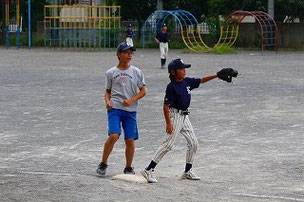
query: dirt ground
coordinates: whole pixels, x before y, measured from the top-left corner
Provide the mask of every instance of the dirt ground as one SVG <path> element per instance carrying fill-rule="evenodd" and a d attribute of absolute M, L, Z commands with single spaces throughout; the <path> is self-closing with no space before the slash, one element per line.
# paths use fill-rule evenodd
<path fill-rule="evenodd" d="M 304 201 L 304 136 L 304 52 L 264 52 L 256 52 L 240 51 L 236 54 L 226 55 L 202 54 L 185 54 L 178 50 L 170 50 L 169 59 L 180 57 L 192 66 L 187 72 L 188 77 L 200 77 L 214 73 L 223 67 L 234 67 L 242 74 L 231 84 L 218 80 L 210 81 L 192 92 L 192 98 L 190 119 L 199 141 L 199 147 L 194 164 L 194 172 L 201 177 L 200 181 L 180 180 L 185 165 L 186 140 L 181 136 L 172 151 L 166 155 L 156 168 L 157 184 L 138 184 L 112 180 L 112 176 L 122 173 L 125 163 L 123 138 L 120 139 L 110 157 L 107 175 L 101 179 L 95 171 L 100 160 L 102 147 L 107 135 L 107 123 L 103 97 L 105 89 L 105 71 L 118 63 L 114 51 L 98 52 L 88 52 L 46 49 L 18 50 L 12 48 L 8 50 L 0 49 L 0 201 L 155 201 Z M 139 103 L 138 118 L 140 137 L 136 144 L 136 151 L 133 164 L 138 174 L 150 161 L 154 153 L 166 136 L 162 107 L 165 88 L 169 81 L 167 70 L 160 69 L 159 50 L 139 50 L 134 55 L 133 64 L 142 69 L 145 75 L 148 93 Z"/>

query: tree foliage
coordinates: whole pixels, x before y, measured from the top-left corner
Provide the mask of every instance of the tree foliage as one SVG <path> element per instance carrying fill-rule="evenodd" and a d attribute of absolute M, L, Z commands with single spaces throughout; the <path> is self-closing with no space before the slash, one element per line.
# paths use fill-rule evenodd
<path fill-rule="evenodd" d="M 135 20 L 138 22 L 139 30 L 140 31 L 142 26 L 143 26 L 144 21 L 147 19 L 149 15 L 155 11 L 157 5 L 157 1 L 155 0 L 118 0 L 117 3 L 118 4 L 121 6 L 121 16 L 123 20 Z M 141 36 L 140 32 L 137 36 Z"/>
<path fill-rule="evenodd" d="M 47 0 L 31 0 L 31 14 L 32 12 L 31 18 L 31 22 L 33 31 L 36 31 L 38 21 L 43 21 L 44 17 L 44 6 L 49 4 L 49 1 Z M 21 0 L 20 3 L 20 13 L 23 18 L 24 22 L 23 26 L 26 28 L 28 27 L 28 0 Z"/>
<path fill-rule="evenodd" d="M 296 18 L 300 18 L 303 22 L 304 20 L 304 0 L 276 0 L 275 3 L 275 14 L 276 18 L 275 19 L 280 22 L 283 22 L 287 15 L 287 22 L 289 22 Z"/>
<path fill-rule="evenodd" d="M 206 14 L 208 11 L 208 5 L 207 1 L 197 0 L 164 0 L 164 9 L 168 10 L 172 10 L 179 9 L 186 10 L 193 14 L 200 22 L 202 16 Z"/>
<path fill-rule="evenodd" d="M 48 5 L 49 4 L 49 0 L 31 0 L 31 8 L 32 16 L 31 14 L 32 23 L 32 27 L 34 30 L 35 31 L 37 26 L 37 22 L 40 21 L 42 21 L 44 17 L 44 5 Z M 27 29 L 28 23 L 28 0 L 20 0 L 20 15 L 23 19 L 23 28 L 26 29 Z M 10 1 L 10 19 L 14 19 L 16 16 L 16 1 L 12 0 L 14 1 Z M 0 11 L 3 11 L 4 3 L 5 2 L 4 0 L 0 0 L 1 4 L 0 8 L 1 10 Z M 4 21 L 4 15 L 1 14 L 0 19 L 3 23 Z"/>
<path fill-rule="evenodd" d="M 258 11 L 262 11 L 267 12 L 268 0 L 203 0 L 164 0 L 164 10 L 170 10 L 181 9 L 186 10 L 190 12 L 200 21 L 204 20 L 204 18 L 209 17 L 213 18 L 219 16 L 219 15 L 226 16 L 236 10 Z M 135 19 L 140 18 L 143 22 L 156 8 L 157 0 L 121 0 L 117 2 L 122 6 L 122 19 Z M 304 0 L 275 0 L 275 20 L 282 23 L 286 16 L 288 16 L 290 20 L 297 18 L 304 20 Z M 135 10 L 139 10 L 138 14 L 135 14 Z"/>
<path fill-rule="evenodd" d="M 220 15 L 225 16 L 236 10 L 245 10 L 252 11 L 257 10 L 267 12 L 267 4 L 268 0 L 192 0 L 164 0 L 164 9 L 169 10 L 182 9 L 190 12 L 200 21 L 205 21 L 209 18 L 215 19 Z M 122 20 L 137 20 L 140 27 L 150 14 L 156 10 L 157 4 L 157 0 L 108 0 L 107 2 L 112 5 L 112 4 L 121 5 L 121 14 Z M 275 20 L 282 23 L 286 17 L 291 21 L 296 18 L 300 18 L 304 22 L 304 0 L 275 0 Z M 45 5 L 49 4 L 50 0 L 31 0 L 32 8 L 32 26 L 35 31 L 37 21 L 42 21 L 44 17 L 43 9 Z M 23 18 L 24 22 L 23 24 L 25 29 L 27 26 L 28 5 L 28 0 L 20 0 L 20 13 Z M 11 1 L 11 16 L 15 15 L 14 5 L 15 1 Z M 4 0 L 1 0 L 0 10 L 3 11 L 3 4 Z M 3 23 L 3 12 L 0 16 L 0 19 Z"/>

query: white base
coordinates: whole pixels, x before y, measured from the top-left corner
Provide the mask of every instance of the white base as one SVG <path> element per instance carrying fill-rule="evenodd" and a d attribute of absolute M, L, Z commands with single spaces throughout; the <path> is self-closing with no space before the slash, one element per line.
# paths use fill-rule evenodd
<path fill-rule="evenodd" d="M 111 179 L 116 180 L 120 180 L 129 182 L 142 183 L 148 183 L 146 179 L 141 175 L 137 175 L 125 174 L 120 174 L 113 176 L 113 178 Z"/>

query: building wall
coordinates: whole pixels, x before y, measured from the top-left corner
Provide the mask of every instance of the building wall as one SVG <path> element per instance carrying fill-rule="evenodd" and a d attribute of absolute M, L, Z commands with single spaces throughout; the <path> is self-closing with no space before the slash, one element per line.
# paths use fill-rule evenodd
<path fill-rule="evenodd" d="M 304 23 L 286 23 L 284 24 L 278 24 L 279 34 L 279 48 L 294 49 L 304 49 Z M 242 23 L 240 26 L 240 32 L 237 40 L 235 44 L 236 47 L 240 47 L 249 48 L 258 47 L 260 42 L 259 27 L 257 24 L 249 23 Z"/>
<path fill-rule="evenodd" d="M 287 48 L 304 49 L 304 23 L 297 23 L 289 24 L 291 23 L 288 23 L 284 24 L 280 24 L 278 25 L 279 29 L 279 37 L 280 47 Z"/>

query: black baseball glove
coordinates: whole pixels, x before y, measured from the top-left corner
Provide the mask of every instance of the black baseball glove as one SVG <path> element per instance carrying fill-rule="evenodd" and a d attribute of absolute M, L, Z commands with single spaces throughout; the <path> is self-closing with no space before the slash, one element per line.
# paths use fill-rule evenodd
<path fill-rule="evenodd" d="M 218 78 L 229 83 L 232 82 L 232 77 L 237 77 L 238 73 L 238 71 L 231 68 L 223 68 L 223 69 L 217 72 L 217 74 Z"/>

